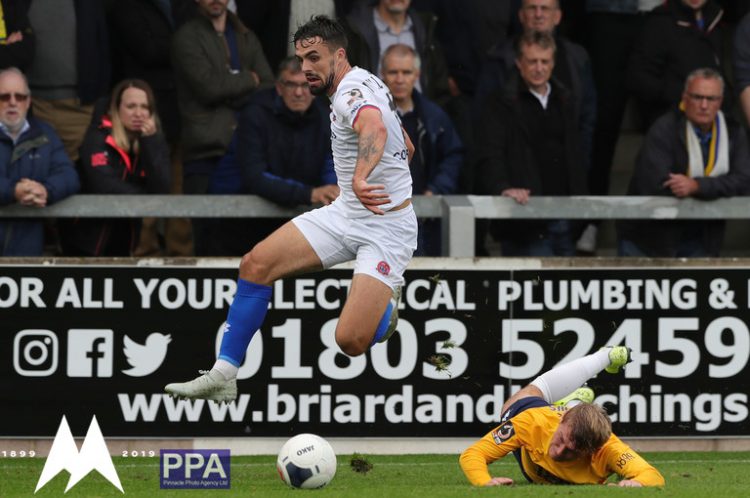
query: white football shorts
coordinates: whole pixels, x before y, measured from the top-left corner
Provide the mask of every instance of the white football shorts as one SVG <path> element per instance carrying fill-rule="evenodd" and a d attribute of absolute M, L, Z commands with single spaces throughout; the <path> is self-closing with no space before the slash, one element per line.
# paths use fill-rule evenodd
<path fill-rule="evenodd" d="M 393 289 L 404 284 L 403 274 L 417 246 L 417 220 L 412 204 L 397 211 L 390 211 L 382 215 L 376 215 L 359 218 L 347 218 L 335 202 L 329 205 L 299 215 L 292 220 L 310 244 L 326 269 L 340 263 L 355 260 L 354 273 L 363 273 L 378 279 Z"/>

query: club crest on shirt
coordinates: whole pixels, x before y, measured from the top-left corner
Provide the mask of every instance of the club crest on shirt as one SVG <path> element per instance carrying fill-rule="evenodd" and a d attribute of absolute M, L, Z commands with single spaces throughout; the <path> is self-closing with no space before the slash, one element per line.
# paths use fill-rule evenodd
<path fill-rule="evenodd" d="M 359 89 L 355 88 L 348 92 L 348 94 L 350 98 L 347 103 L 347 106 L 351 106 L 355 101 L 364 99 L 364 97 L 362 93 Z"/>
<path fill-rule="evenodd" d="M 380 261 L 376 266 L 376 270 L 383 275 L 387 276 L 390 272 L 390 267 L 388 263 L 384 261 Z"/>
<path fill-rule="evenodd" d="M 515 433 L 513 425 L 511 421 L 508 421 L 503 424 L 491 432 L 494 442 L 499 445 L 503 443 L 509 439 L 514 436 Z"/>

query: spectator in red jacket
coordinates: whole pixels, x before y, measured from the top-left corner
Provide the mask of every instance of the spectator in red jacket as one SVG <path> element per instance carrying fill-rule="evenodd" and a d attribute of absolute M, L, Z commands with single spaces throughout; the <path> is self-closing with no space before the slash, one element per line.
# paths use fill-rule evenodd
<path fill-rule="evenodd" d="M 114 88 L 107 113 L 94 118 L 85 136 L 80 152 L 81 169 L 84 187 L 82 192 L 104 194 L 169 194 L 169 154 L 166 140 L 161 132 L 152 90 L 146 82 L 136 79 L 129 79 L 121 82 Z M 130 256 L 138 240 L 141 221 L 130 219 L 78 219 L 66 234 L 66 252 L 73 255 L 112 256 Z"/>

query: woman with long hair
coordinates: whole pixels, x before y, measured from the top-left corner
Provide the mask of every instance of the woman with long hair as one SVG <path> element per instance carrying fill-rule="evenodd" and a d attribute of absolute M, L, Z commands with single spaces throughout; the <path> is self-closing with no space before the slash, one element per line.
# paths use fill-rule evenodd
<path fill-rule="evenodd" d="M 84 193 L 109 194 L 164 194 L 170 191 L 170 164 L 168 147 L 160 128 L 152 88 L 145 82 L 138 79 L 126 79 L 117 84 L 112 93 L 107 112 L 94 117 L 80 150 L 80 166 Z M 117 256 L 130 256 L 138 241 L 140 229 L 140 219 L 79 219 L 74 222 L 71 233 L 61 235 L 67 240 L 66 255 Z"/>

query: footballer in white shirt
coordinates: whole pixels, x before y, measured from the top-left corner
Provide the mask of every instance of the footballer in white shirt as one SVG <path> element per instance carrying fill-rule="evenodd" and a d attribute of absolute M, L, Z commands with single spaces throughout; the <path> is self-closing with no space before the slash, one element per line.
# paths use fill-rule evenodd
<path fill-rule="evenodd" d="M 230 401 L 237 397 L 236 375 L 250 340 L 263 323 L 275 280 L 303 272 L 324 269 L 345 261 L 355 261 L 352 283 L 335 331 L 336 342 L 344 353 L 354 356 L 364 353 L 373 344 L 386 341 L 396 329 L 403 274 L 417 245 L 417 219 L 411 204 L 412 186 L 409 164 L 414 148 L 402 126 L 390 93 L 381 80 L 367 71 L 351 66 L 346 55 L 347 41 L 345 31 L 339 23 L 325 16 L 317 16 L 299 28 L 294 37 L 295 49 L 312 94 L 329 96 L 331 103 L 331 125 L 333 158 L 341 194 L 332 203 L 294 218 L 257 245 L 242 258 L 237 292 L 229 310 L 218 359 L 211 370 L 192 381 L 167 385 L 164 391 L 176 397 Z"/>

